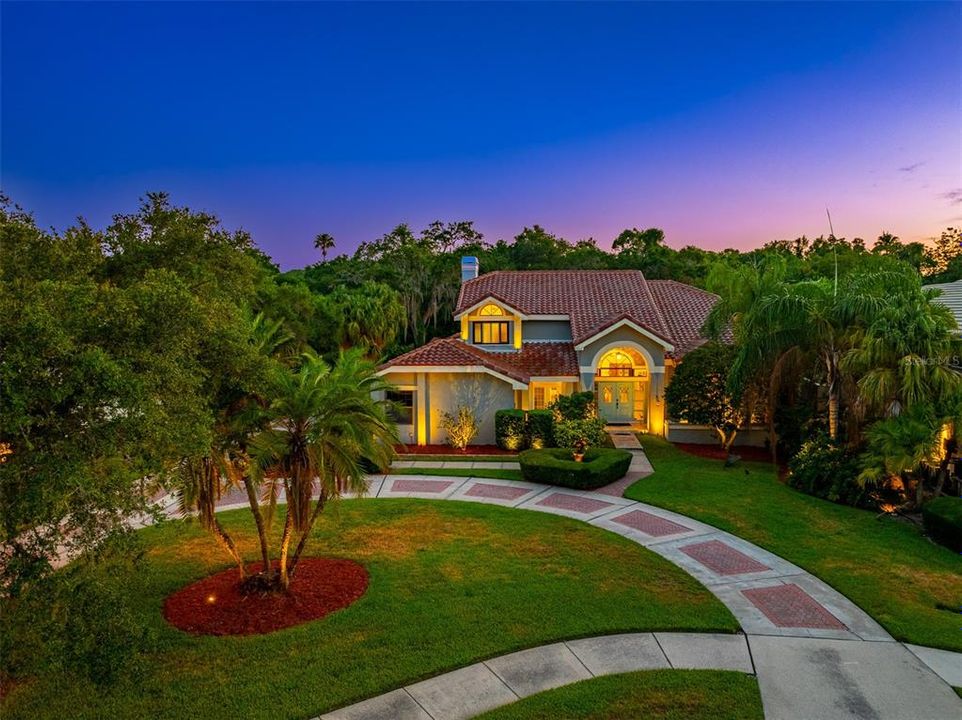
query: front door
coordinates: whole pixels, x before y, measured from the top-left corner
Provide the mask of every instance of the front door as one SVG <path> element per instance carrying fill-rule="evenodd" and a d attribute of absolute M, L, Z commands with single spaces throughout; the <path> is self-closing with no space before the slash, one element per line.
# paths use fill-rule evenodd
<path fill-rule="evenodd" d="M 609 423 L 630 423 L 633 418 L 633 384 L 629 382 L 622 382 L 600 381 L 598 385 L 598 397 L 599 411 L 603 419 Z"/>

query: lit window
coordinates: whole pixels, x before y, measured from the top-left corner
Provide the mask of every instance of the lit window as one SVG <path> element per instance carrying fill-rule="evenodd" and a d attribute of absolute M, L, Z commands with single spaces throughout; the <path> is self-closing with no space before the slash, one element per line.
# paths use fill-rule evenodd
<path fill-rule="evenodd" d="M 502 321 L 473 322 L 473 342 L 476 344 L 507 344 L 511 342 L 510 337 L 510 322 Z"/>
<path fill-rule="evenodd" d="M 504 314 L 503 310 L 499 306 L 489 303 L 481 308 L 478 314 L 481 316 L 503 316 Z"/>
<path fill-rule="evenodd" d="M 534 408 L 539 410 L 545 408 L 545 387 L 534 387 Z"/>
<path fill-rule="evenodd" d="M 604 355 L 598 367 L 597 374 L 601 377 L 630 377 L 637 376 L 644 377 L 646 374 L 646 369 L 642 367 L 635 368 L 635 363 L 630 355 L 626 352 L 619 350 L 612 350 Z"/>

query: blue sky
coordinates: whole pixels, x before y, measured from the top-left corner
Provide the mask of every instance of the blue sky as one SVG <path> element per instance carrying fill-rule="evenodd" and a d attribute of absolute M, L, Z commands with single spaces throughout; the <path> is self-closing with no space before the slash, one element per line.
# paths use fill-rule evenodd
<path fill-rule="evenodd" d="M 492 241 L 536 222 L 571 239 L 592 236 L 605 245 L 624 227 L 660 225 L 673 245 L 752 247 L 774 238 L 825 232 L 824 207 L 831 206 L 837 234 L 872 238 L 885 228 L 909 240 L 929 237 L 962 219 L 962 5 L 953 3 L 653 4 L 490 4 L 2 3 L 2 121 L 0 143 L 3 190 L 48 225 L 64 226 L 80 213 L 99 226 L 115 212 L 132 210 L 145 190 L 168 189 L 176 202 L 214 211 L 230 226 L 244 226 L 285 267 L 315 260 L 310 238 L 319 231 L 331 232 L 345 251 L 405 220 L 419 228 L 434 219 L 473 219 Z"/>

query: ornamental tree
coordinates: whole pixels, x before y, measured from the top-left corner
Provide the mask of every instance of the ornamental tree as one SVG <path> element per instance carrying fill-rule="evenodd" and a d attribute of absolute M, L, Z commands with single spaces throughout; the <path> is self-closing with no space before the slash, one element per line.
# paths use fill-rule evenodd
<path fill-rule="evenodd" d="M 683 362 L 678 366 L 665 393 L 668 412 L 670 420 L 711 426 L 718 435 L 722 446 L 726 451 L 730 450 L 740 426 L 745 418 L 739 399 L 733 397 L 728 388 L 728 372 L 734 360 L 736 351 L 734 347 L 717 343 L 707 343 L 686 355 Z"/>

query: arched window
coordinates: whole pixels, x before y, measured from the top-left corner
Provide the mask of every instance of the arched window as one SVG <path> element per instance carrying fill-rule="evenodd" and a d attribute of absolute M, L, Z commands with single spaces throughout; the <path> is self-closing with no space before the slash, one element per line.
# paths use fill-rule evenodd
<path fill-rule="evenodd" d="M 632 377 L 634 374 L 634 363 L 630 355 L 620 350 L 612 350 L 604 355 L 598 367 L 598 375 L 602 377 Z"/>
<path fill-rule="evenodd" d="M 481 308 L 478 313 L 479 316 L 504 316 L 504 311 L 500 307 L 492 303 L 489 303 Z"/>

